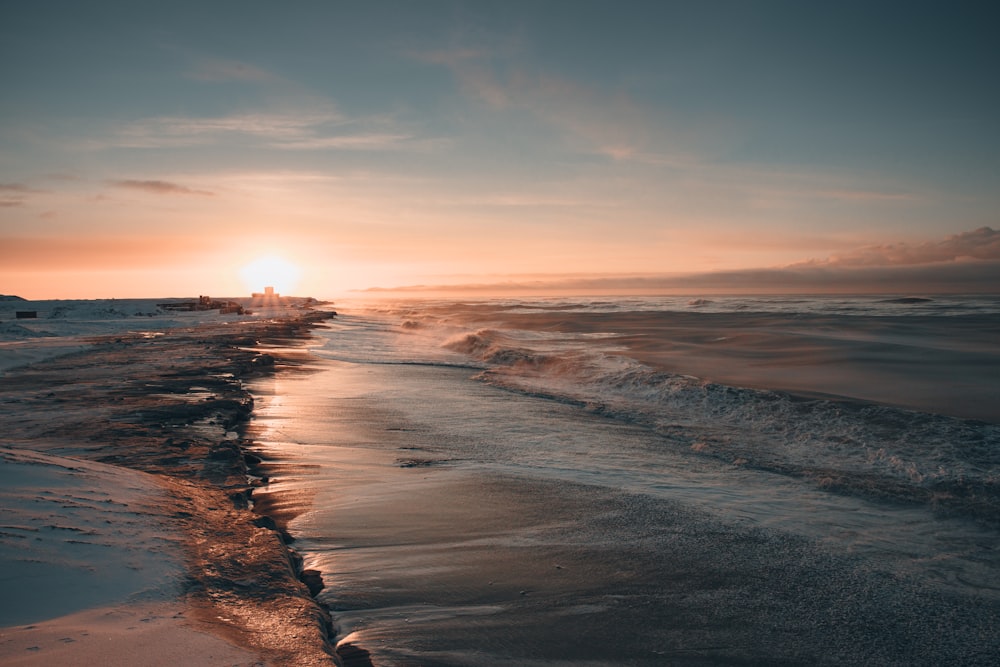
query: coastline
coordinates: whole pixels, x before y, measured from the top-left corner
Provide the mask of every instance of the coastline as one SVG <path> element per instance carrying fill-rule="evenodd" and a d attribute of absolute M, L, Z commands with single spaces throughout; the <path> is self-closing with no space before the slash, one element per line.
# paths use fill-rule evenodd
<path fill-rule="evenodd" d="M 147 534 L 175 540 L 171 548 L 183 550 L 181 573 L 172 589 L 112 600 L 64 615 L 15 622 L 0 630 L 0 664 L 50 664 L 70 643 L 78 658 L 89 649 L 84 637 L 98 634 L 84 630 L 74 639 L 67 630 L 80 624 L 95 629 L 95 615 L 105 619 L 117 615 L 125 625 L 101 635 L 110 641 L 101 646 L 119 659 L 130 656 L 169 665 L 181 643 L 208 663 L 338 665 L 332 645 L 332 620 L 312 596 L 322 585 L 314 573 L 301 573 L 301 560 L 288 545 L 289 535 L 253 501 L 253 490 L 266 482 L 253 474 L 260 461 L 247 454 L 246 424 L 254 403 L 241 381 L 256 376 L 289 371 L 303 362 L 296 354 L 254 350 L 260 344 L 293 348 L 307 339 L 310 329 L 334 314 L 320 311 L 291 311 L 274 319 L 226 321 L 186 328 L 92 338 L 85 349 L 5 372 L 0 394 L 4 469 L 12 473 L 24 470 L 74 470 L 87 468 L 103 486 L 117 487 L 122 482 L 109 476 L 122 469 L 140 475 L 127 483 L 141 488 L 150 510 L 129 514 L 129 521 L 145 521 Z M 76 540 L 61 540 L 60 548 L 84 552 L 123 528 L 115 525 L 122 517 L 111 517 Z M 30 544 L 21 532 L 36 529 L 26 524 L 4 531 L 13 543 Z M 140 626 L 147 637 L 162 635 L 152 650 L 127 631 Z M 209 651 L 205 633 L 225 641 Z M 31 558 L 8 553 L 7 561 L 23 564 Z M 82 489 L 88 499 L 101 488 Z M 129 506 L 112 495 L 105 502 Z"/>
<path fill-rule="evenodd" d="M 893 468 L 852 458 L 864 445 L 883 446 L 922 467 L 930 459 L 960 472 L 968 462 L 982 460 L 981 473 L 947 477 L 975 486 L 992 471 L 994 428 L 915 431 L 897 421 L 880 422 L 878 430 L 842 411 L 843 422 L 804 422 L 800 409 L 769 415 L 756 395 L 720 384 L 724 404 L 762 420 L 717 426 L 716 403 L 663 403 L 667 434 L 640 420 L 651 383 L 620 388 L 597 373 L 591 404 L 566 400 L 589 388 L 571 364 L 580 349 L 606 348 L 603 337 L 553 351 L 553 337 L 512 327 L 449 321 L 432 329 L 438 313 L 402 308 L 388 317 L 351 312 L 315 336 L 323 341 L 311 350 L 326 369 L 320 373 L 261 378 L 250 385 L 258 399 L 253 422 L 257 455 L 275 459 L 275 479 L 267 491 L 310 508 L 291 524 L 308 565 L 322 571 L 332 587 L 319 595 L 333 609 L 344 638 L 369 650 L 378 664 L 701 664 L 987 664 L 996 651 L 997 606 L 995 527 L 980 525 L 957 497 L 944 512 L 939 502 L 900 503 Z M 466 328 L 456 340 L 486 339 L 484 365 L 501 370 L 525 359 L 522 378 L 552 381 L 531 386 L 494 382 L 440 347 L 451 329 Z M 871 492 L 848 491 L 799 475 L 763 469 L 737 457 L 761 452 L 795 465 L 799 453 L 824 456 L 813 468 L 871 482 Z M 786 428 L 816 427 L 816 439 L 799 448 Z M 456 303 L 478 315 L 490 316 L 511 306 Z M 573 318 L 555 303 L 549 322 Z M 707 456 L 704 442 L 735 445 Z M 856 441 L 835 440 L 847 427 L 855 429 Z M 529 362 L 551 360 L 548 377 Z"/>

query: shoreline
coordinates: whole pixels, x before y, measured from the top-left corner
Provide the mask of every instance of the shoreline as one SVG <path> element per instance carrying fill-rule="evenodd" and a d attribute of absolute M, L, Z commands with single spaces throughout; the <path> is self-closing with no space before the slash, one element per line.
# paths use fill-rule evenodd
<path fill-rule="evenodd" d="M 312 597 L 323 587 L 317 573 L 305 571 L 281 519 L 268 516 L 266 506 L 254 507 L 253 490 L 267 483 L 255 473 L 261 461 L 247 451 L 246 425 L 253 408 L 253 398 L 242 382 L 255 376 L 291 371 L 304 363 L 297 355 L 255 350 L 258 345 L 293 348 L 306 341 L 312 328 L 335 313 L 308 310 L 265 321 L 236 321 L 144 334 L 113 335 L 92 339 L 90 348 L 5 372 L 0 401 L 8 405 L 0 421 L 9 448 L 149 473 L 171 501 L 162 518 L 167 531 L 184 537 L 184 575 L 179 595 L 192 631 L 210 633 L 273 664 L 323 665 L 342 664 L 354 656 L 338 657 L 332 644 L 335 633 L 329 612 Z M 34 654 L 12 655 L 0 645 L 0 664 L 22 664 L 23 659 L 46 661 L 45 651 L 34 645 Z M 59 622 L 60 618 L 7 627 L 0 636 L 6 644 L 14 632 Z M 116 646 L 116 656 L 127 655 L 130 646 Z"/>

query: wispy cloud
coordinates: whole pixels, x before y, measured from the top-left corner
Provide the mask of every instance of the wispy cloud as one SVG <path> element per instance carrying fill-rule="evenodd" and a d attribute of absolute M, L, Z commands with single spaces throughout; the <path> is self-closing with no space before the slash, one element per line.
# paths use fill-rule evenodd
<path fill-rule="evenodd" d="M 160 195 L 184 195 L 215 196 L 211 191 L 192 188 L 172 182 L 159 180 L 116 180 L 109 183 L 117 187 L 143 191 Z"/>
<path fill-rule="evenodd" d="M 911 193 L 903 192 L 883 191 L 867 189 L 826 189 L 814 191 L 816 196 L 831 199 L 862 202 L 906 202 L 913 201 L 917 198 Z"/>
<path fill-rule="evenodd" d="M 141 148 L 178 147 L 211 144 L 233 136 L 253 137 L 274 141 L 292 141 L 314 136 L 323 128 L 344 123 L 345 119 L 333 109 L 324 111 L 289 113 L 252 113 L 213 117 L 171 116 L 148 118 L 128 124 L 117 133 L 112 143 L 120 147 Z"/>
<path fill-rule="evenodd" d="M 28 195 L 41 191 L 19 183 L 0 183 L 0 207 L 8 208 L 21 206 L 26 203 Z"/>
<path fill-rule="evenodd" d="M 0 183 L 0 192 L 13 193 L 28 193 L 37 192 L 39 191 L 19 183 Z"/>
<path fill-rule="evenodd" d="M 508 44 L 494 50 L 484 47 L 440 50 L 411 54 L 414 59 L 450 70 L 459 88 L 468 98 L 498 114 L 513 112 L 510 118 L 529 116 L 546 124 L 554 130 L 540 141 L 554 141 L 570 152 L 594 155 L 625 167 L 633 167 L 628 184 L 642 187 L 641 197 L 670 192 L 674 209 L 679 201 L 693 202 L 697 209 L 730 204 L 742 212 L 780 212 L 790 216 L 806 207 L 900 207 L 917 205 L 923 196 L 881 174 L 798 166 L 794 169 L 727 157 L 743 139 L 738 121 L 674 116 L 668 108 L 646 106 L 625 88 L 603 87 L 539 69 Z"/>
<path fill-rule="evenodd" d="M 453 49 L 448 49 L 421 51 L 412 52 L 408 55 L 415 59 L 432 64 L 448 66 L 452 68 L 456 68 L 467 62 L 481 60 L 490 56 L 490 52 L 484 49 L 462 48 L 457 48 Z"/>
<path fill-rule="evenodd" d="M 451 193 L 439 198 L 426 198 L 426 202 L 438 207 L 483 209 L 494 208 L 504 209 L 529 208 L 564 208 L 575 209 L 579 208 L 600 209 L 618 208 L 622 206 L 623 202 L 613 199 L 597 197 L 588 197 L 584 194 L 570 193 L 565 194 L 540 192 L 526 190 L 522 192 L 509 191 L 479 194 L 455 194 Z"/>
<path fill-rule="evenodd" d="M 249 113 L 215 117 L 171 116 L 149 118 L 131 123 L 119 130 L 109 143 L 93 145 L 94 147 L 143 148 L 178 148 L 219 145 L 235 142 L 271 149 L 312 151 L 325 150 L 357 151 L 390 150 L 425 150 L 436 143 L 432 140 L 421 140 L 410 133 L 397 131 L 392 121 L 383 117 L 368 119 L 349 119 L 330 107 L 321 110 L 280 113 Z"/>
<path fill-rule="evenodd" d="M 415 59 L 449 68 L 466 94 L 498 111 L 509 110 L 525 111 L 559 129 L 583 151 L 601 155 L 615 160 L 650 159 L 645 149 L 650 143 L 650 126 L 640 108 L 625 92 L 597 89 L 573 80 L 516 64 L 517 58 L 508 53 L 502 58 L 486 50 L 460 48 L 452 50 L 435 51 L 412 54 Z M 665 154 L 657 159 L 670 159 Z"/>
<path fill-rule="evenodd" d="M 193 79 L 209 82 L 217 82 L 236 81 L 256 83 L 267 83 L 281 81 L 280 77 L 266 70 L 251 64 L 237 60 L 214 58 L 204 58 L 197 61 L 188 74 Z"/>
<path fill-rule="evenodd" d="M 352 135 L 346 134 L 337 136 L 320 136 L 297 139 L 274 141 L 271 145 L 276 148 L 292 150 L 323 150 L 328 149 L 351 150 L 385 150 L 399 148 L 415 138 L 409 135 L 399 134 L 362 134 Z"/>

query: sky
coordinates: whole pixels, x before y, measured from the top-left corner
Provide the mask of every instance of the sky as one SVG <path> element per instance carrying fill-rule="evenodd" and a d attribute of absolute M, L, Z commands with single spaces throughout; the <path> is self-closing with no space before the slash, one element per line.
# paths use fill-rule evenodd
<path fill-rule="evenodd" d="M 275 288 L 324 298 L 359 290 L 429 285 L 575 289 L 999 291 L 1000 282 L 1000 44 L 995 3 L 896 1 L 478 1 L 107 2 L 0 0 L 0 291 L 31 298 L 234 295 Z"/>

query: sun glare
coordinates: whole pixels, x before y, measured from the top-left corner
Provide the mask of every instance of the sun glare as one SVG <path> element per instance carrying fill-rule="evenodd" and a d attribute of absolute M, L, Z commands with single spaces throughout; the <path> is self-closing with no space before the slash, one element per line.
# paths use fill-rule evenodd
<path fill-rule="evenodd" d="M 261 292 L 266 287 L 273 287 L 275 292 L 282 294 L 291 295 L 297 286 L 302 273 L 301 269 L 295 264 L 279 256 L 263 256 L 240 268 L 240 276 L 249 292 Z"/>

